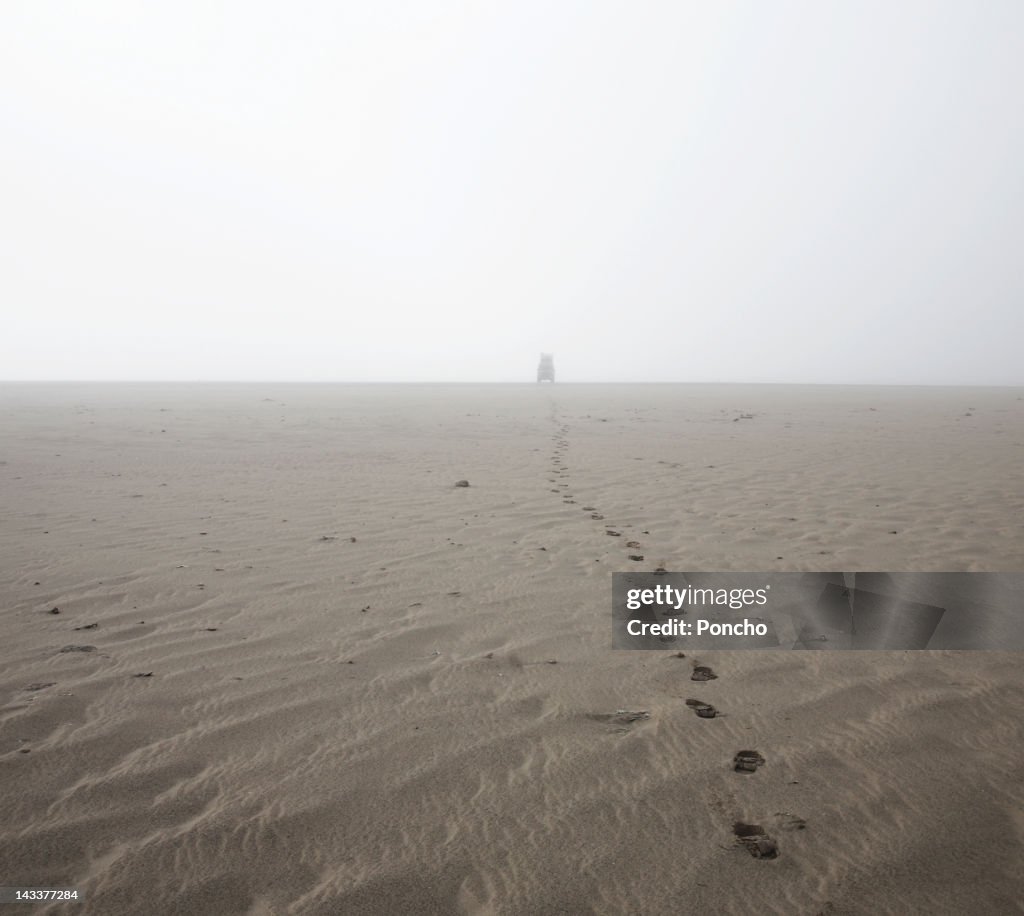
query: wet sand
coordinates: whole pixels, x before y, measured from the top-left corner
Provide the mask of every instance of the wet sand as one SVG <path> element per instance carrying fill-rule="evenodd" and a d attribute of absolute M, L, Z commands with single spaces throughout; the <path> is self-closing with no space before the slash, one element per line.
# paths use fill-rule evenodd
<path fill-rule="evenodd" d="M 0 607 L 4 637 L 0 673 L 0 884 L 79 886 L 85 902 L 50 912 L 271 914 L 524 913 L 1013 913 L 1024 907 L 1024 786 L 1020 777 L 1024 670 L 1019 652 L 969 652 L 632 652 L 611 650 L 611 571 L 626 570 L 1024 570 L 1024 390 L 1006 389 L 556 384 L 552 386 L 0 385 Z M 695 665 L 713 668 L 715 679 L 693 681 Z"/>

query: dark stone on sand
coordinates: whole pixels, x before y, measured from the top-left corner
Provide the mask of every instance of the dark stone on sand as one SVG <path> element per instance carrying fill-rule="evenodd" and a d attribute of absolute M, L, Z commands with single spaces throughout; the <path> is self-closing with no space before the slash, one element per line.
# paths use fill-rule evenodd
<path fill-rule="evenodd" d="M 694 666 L 691 676 L 691 680 L 696 681 L 707 681 L 717 679 L 717 676 L 709 666 Z"/>
<path fill-rule="evenodd" d="M 467 480 L 459 480 L 453 486 L 463 488 L 471 486 Z"/>
<path fill-rule="evenodd" d="M 59 649 L 60 653 L 83 652 L 92 652 L 96 650 L 96 647 L 91 645 L 68 645 Z"/>

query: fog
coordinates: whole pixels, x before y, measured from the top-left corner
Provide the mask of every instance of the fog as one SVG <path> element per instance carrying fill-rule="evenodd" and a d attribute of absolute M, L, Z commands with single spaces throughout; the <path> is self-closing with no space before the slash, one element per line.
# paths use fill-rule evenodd
<path fill-rule="evenodd" d="M 560 2 L 474 3 L 59 2 L 6 0 L 0 9 L 0 245 L 0 378 L 406 381 L 533 381 L 539 351 L 553 351 L 560 381 L 701 381 L 1024 385 L 1024 257 L 1024 5 L 1019 2 Z"/>

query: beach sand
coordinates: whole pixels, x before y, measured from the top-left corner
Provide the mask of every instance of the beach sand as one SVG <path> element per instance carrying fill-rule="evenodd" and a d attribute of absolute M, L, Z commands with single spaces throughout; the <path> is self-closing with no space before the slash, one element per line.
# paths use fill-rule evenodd
<path fill-rule="evenodd" d="M 653 385 L 488 385 L 472 386 L 7 384 L 0 387 L 0 611 L 4 635 L 0 676 L 0 885 L 78 886 L 83 900 L 30 911 L 102 914 L 751 914 L 1004 914 L 1024 911 L 1024 667 L 1020 653 L 727 651 L 691 655 L 611 650 L 611 572 L 627 570 L 1024 570 L 1024 391 L 1013 389 Z M 733 830 L 736 822 L 758 825 L 776 841 L 777 857 L 758 859 Z M 755 749 L 766 761 L 752 773 L 734 771 L 734 754 Z M 698 718 L 685 700 L 713 703 L 721 717 Z M 713 667 L 717 680 L 692 682 L 694 664 Z"/>

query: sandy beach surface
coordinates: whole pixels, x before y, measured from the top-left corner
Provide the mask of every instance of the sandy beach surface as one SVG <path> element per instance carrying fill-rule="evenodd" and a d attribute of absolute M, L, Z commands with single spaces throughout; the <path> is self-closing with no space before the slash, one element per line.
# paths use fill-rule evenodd
<path fill-rule="evenodd" d="M 697 656 L 611 650 L 611 572 L 633 570 L 1024 570 L 1024 391 L 1018 389 L 648 385 L 168 385 L 27 384 L 0 385 L 0 885 L 80 887 L 79 903 L 17 908 L 18 912 L 237 914 L 1006 914 L 1024 911 L 1024 657 L 1010 652 L 715 652 Z M 759 859 L 735 833 L 736 822 L 758 825 L 776 841 L 777 857 Z M 737 750 L 757 750 L 765 763 L 750 774 L 732 769 Z M 723 712 L 702 720 L 685 703 L 695 696 Z M 717 680 L 693 682 L 693 664 L 712 666 Z"/>

